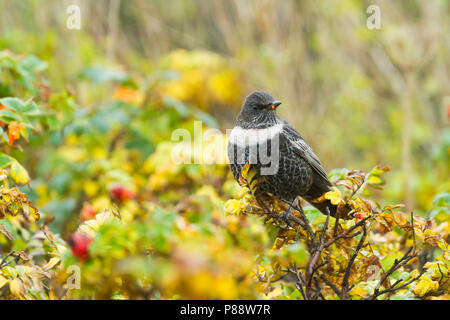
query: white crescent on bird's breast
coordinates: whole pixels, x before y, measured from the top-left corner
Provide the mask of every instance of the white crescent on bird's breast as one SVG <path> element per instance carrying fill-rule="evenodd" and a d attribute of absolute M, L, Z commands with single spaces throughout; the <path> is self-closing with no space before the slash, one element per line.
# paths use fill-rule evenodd
<path fill-rule="evenodd" d="M 261 144 L 273 139 L 279 135 L 283 129 L 284 124 L 280 123 L 270 127 L 257 129 L 246 129 L 236 126 L 231 132 L 229 136 L 229 143 L 241 147 L 245 147 L 247 146 Z"/>

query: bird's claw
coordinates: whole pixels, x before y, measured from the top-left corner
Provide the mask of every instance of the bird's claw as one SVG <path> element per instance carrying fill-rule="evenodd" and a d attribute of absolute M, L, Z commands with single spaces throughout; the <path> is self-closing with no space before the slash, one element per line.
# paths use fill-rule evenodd
<path fill-rule="evenodd" d="M 284 226 L 280 226 L 284 229 L 286 229 L 289 227 L 293 227 L 292 222 L 291 224 L 291 219 L 290 214 L 291 216 L 291 210 L 287 211 L 286 211 L 279 213 L 278 221 L 279 219 L 279 221 L 284 223 Z"/>

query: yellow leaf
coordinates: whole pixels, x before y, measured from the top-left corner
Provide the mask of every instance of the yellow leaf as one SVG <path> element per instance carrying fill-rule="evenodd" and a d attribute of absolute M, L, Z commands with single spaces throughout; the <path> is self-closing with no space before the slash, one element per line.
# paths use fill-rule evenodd
<path fill-rule="evenodd" d="M 424 232 L 424 236 L 427 237 L 429 237 L 433 235 L 433 233 L 430 229 L 426 229 Z"/>
<path fill-rule="evenodd" d="M 21 280 L 17 278 L 15 278 L 9 282 L 9 288 L 12 295 L 16 296 L 20 296 L 24 290 L 23 284 Z"/>
<path fill-rule="evenodd" d="M 37 209 L 36 208 L 29 204 L 23 204 L 23 205 L 22 209 L 26 217 L 29 217 L 30 215 L 33 217 L 35 221 L 38 221 L 40 219 L 40 215 Z"/>
<path fill-rule="evenodd" d="M 9 282 L 9 280 L 1 275 L 0 276 L 0 289 L 4 286 Z"/>
<path fill-rule="evenodd" d="M 384 207 L 383 210 L 384 211 L 391 211 L 397 208 L 404 207 L 406 206 L 403 204 L 399 204 L 397 205 L 389 205 Z"/>
<path fill-rule="evenodd" d="M 325 194 L 325 199 L 326 199 L 330 200 L 332 204 L 337 205 L 341 202 L 342 198 L 342 195 L 339 189 L 333 187 L 333 191 L 330 191 Z"/>
<path fill-rule="evenodd" d="M 56 264 L 60 262 L 60 258 L 56 257 L 54 257 L 50 259 L 47 264 L 43 266 L 43 269 L 47 271 L 53 268 Z"/>
<path fill-rule="evenodd" d="M 378 176 L 372 175 L 368 178 L 367 183 L 370 184 L 374 184 L 376 185 L 383 184 L 383 180 Z"/>
<path fill-rule="evenodd" d="M 380 224 L 382 226 L 382 230 L 385 232 L 387 231 L 391 231 L 394 226 L 394 222 L 393 215 L 386 213 L 382 213 L 376 217 L 376 219 Z"/>
<path fill-rule="evenodd" d="M 411 226 L 410 222 L 407 220 L 404 214 L 399 212 L 394 212 L 396 213 L 393 213 L 394 222 L 401 228 L 410 228 Z"/>
<path fill-rule="evenodd" d="M 375 167 L 371 170 L 369 174 L 379 175 L 380 174 L 391 171 L 391 168 L 389 167 L 383 167 L 377 166 Z"/>
<path fill-rule="evenodd" d="M 116 217 L 117 218 L 110 210 L 106 209 L 104 211 L 97 214 L 94 219 L 89 220 L 85 221 L 82 225 L 79 226 L 78 231 L 79 232 L 85 233 L 89 235 L 89 236 L 93 238 L 100 227 L 102 225 L 112 220 Z"/>
<path fill-rule="evenodd" d="M 266 295 L 263 297 L 266 299 L 274 299 L 279 296 L 283 294 L 283 289 L 281 288 L 276 288 L 270 292 Z"/>
<path fill-rule="evenodd" d="M 114 218 L 114 216 L 111 211 L 106 209 L 102 212 L 96 215 L 95 219 L 99 226 L 108 222 Z"/>
<path fill-rule="evenodd" d="M 428 292 L 436 290 L 439 288 L 439 283 L 435 281 L 433 281 L 429 278 L 425 276 L 422 276 L 416 285 L 413 291 L 417 296 L 421 297 L 428 293 Z"/>
<path fill-rule="evenodd" d="M 86 180 L 83 184 L 83 188 L 86 194 L 91 197 L 95 196 L 98 192 L 99 188 L 99 183 L 92 180 Z"/>
<path fill-rule="evenodd" d="M 225 204 L 225 208 L 227 213 L 233 215 L 241 215 L 243 212 L 245 208 L 245 206 L 241 201 L 234 199 L 230 200 L 228 200 Z"/>
<path fill-rule="evenodd" d="M 422 240 L 424 240 L 425 237 L 424 234 L 420 228 L 414 228 L 414 230 L 416 237 L 417 237 Z"/>
<path fill-rule="evenodd" d="M 27 170 L 21 165 L 16 161 L 13 161 L 12 165 L 11 166 L 11 177 L 16 184 L 21 185 L 29 184 L 30 180 Z"/>
<path fill-rule="evenodd" d="M 351 296 L 355 296 L 361 298 L 363 298 L 367 296 L 368 295 L 368 291 L 366 289 L 359 287 L 355 287 L 357 288 L 353 288 L 349 293 Z"/>
<path fill-rule="evenodd" d="M 242 169 L 241 172 L 241 174 L 239 178 L 239 184 L 242 186 L 246 186 L 248 185 L 247 181 L 247 177 L 249 169 L 250 169 L 250 165 L 249 164 L 245 164 Z"/>
<path fill-rule="evenodd" d="M 94 220 L 90 220 L 90 222 L 94 222 L 95 223 L 95 227 L 92 226 L 85 223 L 79 226 L 77 232 L 84 233 L 88 235 L 92 238 L 95 237 L 97 228 L 98 227 L 96 222 Z"/>

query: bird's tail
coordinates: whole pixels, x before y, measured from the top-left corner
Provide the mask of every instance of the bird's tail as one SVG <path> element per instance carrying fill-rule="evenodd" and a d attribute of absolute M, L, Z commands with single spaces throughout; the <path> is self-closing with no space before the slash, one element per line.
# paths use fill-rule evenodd
<path fill-rule="evenodd" d="M 327 187 L 328 191 L 317 192 L 304 196 L 304 197 L 308 202 L 319 210 L 322 214 L 328 215 L 328 210 L 330 211 L 330 215 L 334 217 L 338 216 L 345 219 L 348 218 L 348 214 L 351 210 L 348 204 L 340 205 L 336 205 L 332 204 L 330 200 L 324 198 L 324 194 L 330 190 Z"/>
<path fill-rule="evenodd" d="M 334 217 L 338 216 L 344 219 L 350 211 L 350 207 L 349 209 L 346 204 L 345 206 L 340 206 L 332 204 L 330 200 L 324 198 L 325 193 L 331 190 L 329 185 L 321 181 L 314 181 L 313 185 L 308 192 L 303 198 L 309 202 L 309 203 L 315 207 L 322 213 L 326 215 L 328 214 L 328 210 L 330 211 L 330 215 Z"/>
<path fill-rule="evenodd" d="M 307 194 L 302 197 L 315 207 L 321 212 L 326 215 L 328 214 L 328 210 L 330 211 L 330 215 L 334 217 L 337 211 L 337 206 L 332 204 L 329 200 L 324 198 L 324 194 L 329 191 L 330 191 L 329 184 L 324 181 L 320 179 L 315 179 L 312 185 Z"/>

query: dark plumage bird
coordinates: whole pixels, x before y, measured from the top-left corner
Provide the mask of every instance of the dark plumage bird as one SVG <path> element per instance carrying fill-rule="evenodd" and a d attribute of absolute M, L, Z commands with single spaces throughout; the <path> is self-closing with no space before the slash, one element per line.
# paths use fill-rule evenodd
<path fill-rule="evenodd" d="M 331 183 L 318 158 L 296 129 L 287 122 L 277 116 L 276 109 L 281 103 L 273 98 L 270 94 L 263 92 L 254 92 L 247 97 L 237 118 L 236 124 L 229 137 L 228 148 L 228 155 L 232 172 L 238 183 L 244 165 L 249 163 L 252 168 L 256 169 L 257 173 L 263 179 L 258 179 L 258 191 L 268 192 L 286 202 L 293 204 L 299 195 L 309 202 L 324 214 L 328 214 L 328 208 L 332 217 L 336 215 L 337 207 L 327 200 L 321 202 L 313 201 L 330 190 Z"/>

